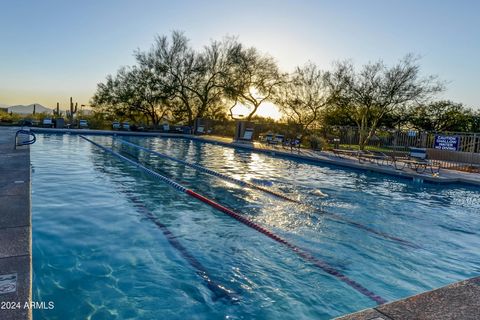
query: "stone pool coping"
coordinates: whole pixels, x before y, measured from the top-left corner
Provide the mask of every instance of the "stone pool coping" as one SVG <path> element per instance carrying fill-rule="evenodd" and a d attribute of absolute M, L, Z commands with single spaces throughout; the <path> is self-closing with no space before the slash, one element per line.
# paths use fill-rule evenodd
<path fill-rule="evenodd" d="M 32 131 L 40 133 L 65 133 L 74 134 L 97 135 L 138 136 L 183 138 L 217 144 L 228 147 L 245 149 L 274 156 L 286 158 L 292 158 L 307 161 L 311 163 L 322 164 L 344 167 L 357 170 L 375 172 L 408 179 L 414 180 L 418 182 L 426 182 L 442 184 L 466 184 L 476 186 L 480 186 L 480 174 L 463 172 L 445 169 L 441 169 L 440 174 L 437 176 L 427 173 L 418 173 L 413 170 L 406 168 L 402 170 L 397 170 L 391 166 L 378 165 L 370 163 L 360 163 L 357 159 L 349 157 L 339 157 L 330 152 L 316 152 L 308 150 L 292 151 L 278 147 L 267 147 L 258 143 L 241 143 L 235 142 L 230 138 L 225 138 L 214 136 L 200 136 L 184 134 L 153 132 L 138 132 L 124 131 L 102 130 L 78 129 L 62 129 L 40 128 L 31 128 Z"/>
<path fill-rule="evenodd" d="M 32 277 L 31 222 L 31 185 L 30 150 L 28 146 L 23 146 L 14 151 L 14 139 L 17 128 L 0 128 L 0 275 L 17 274 L 16 291 L 0 294 L 0 302 L 19 302 L 19 305 L 4 305 L 0 310 L 0 319 L 4 320 L 31 319 L 32 315 L 31 308 L 25 308 L 25 302 L 30 305 L 32 297 Z"/>
<path fill-rule="evenodd" d="M 336 320 L 398 320 L 402 319 L 443 320 L 478 320 L 480 316 L 480 277 L 477 277 L 454 283 L 440 288 L 376 307 L 340 317 Z"/>

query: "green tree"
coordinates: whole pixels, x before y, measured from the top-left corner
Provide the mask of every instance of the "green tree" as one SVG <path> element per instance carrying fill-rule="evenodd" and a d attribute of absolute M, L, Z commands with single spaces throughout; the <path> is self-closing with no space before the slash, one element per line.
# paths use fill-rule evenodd
<path fill-rule="evenodd" d="M 119 69 L 115 77 L 109 75 L 105 83 L 100 83 L 97 87 L 97 91 L 94 96 L 91 103 L 94 108 L 99 108 L 109 110 L 119 116 L 125 116 L 134 119 L 137 115 L 142 114 L 146 116 L 150 119 L 153 126 L 157 127 L 161 120 L 169 113 L 170 107 L 170 101 L 172 97 L 170 91 L 159 84 L 153 72 L 145 68 L 133 67 L 124 67 Z"/>
<path fill-rule="evenodd" d="M 334 98 L 333 102 L 354 120 L 359 130 L 359 146 L 362 150 L 374 134 L 380 122 L 386 115 L 404 106 L 428 100 L 435 94 L 443 90 L 443 85 L 433 76 L 420 78 L 420 68 L 417 58 L 412 55 L 407 55 L 395 65 L 389 68 L 381 61 L 364 65 L 362 69 L 357 72 L 351 62 L 341 62 L 336 64 L 334 70 L 327 76 Z"/>
<path fill-rule="evenodd" d="M 409 121 L 411 126 L 419 130 L 430 131 L 454 131 L 463 132 L 470 131 L 471 127 L 472 127 L 473 113 L 470 109 L 465 108 L 461 103 L 457 103 L 447 100 L 443 100 L 411 107 Z"/>

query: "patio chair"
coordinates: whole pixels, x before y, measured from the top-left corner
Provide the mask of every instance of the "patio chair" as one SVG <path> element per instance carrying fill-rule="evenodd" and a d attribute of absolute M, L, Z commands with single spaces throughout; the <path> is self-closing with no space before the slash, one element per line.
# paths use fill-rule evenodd
<path fill-rule="evenodd" d="M 400 161 L 403 165 L 400 170 L 404 168 L 404 167 L 408 167 L 414 170 L 418 173 L 422 173 L 429 169 L 433 173 L 439 173 L 440 169 L 440 166 L 438 161 L 429 160 L 425 148 L 410 148 L 410 152 L 407 158 L 401 159 Z M 400 168 L 396 166 L 396 170 Z"/>
<path fill-rule="evenodd" d="M 358 158 L 360 163 L 362 163 L 362 161 L 366 161 L 370 163 L 374 163 L 378 165 L 387 165 L 394 164 L 395 160 L 396 159 L 380 151 L 376 151 L 366 150 L 358 153 Z"/>
<path fill-rule="evenodd" d="M 42 123 L 43 127 L 53 128 L 54 124 L 53 126 L 53 122 L 52 119 L 48 118 L 44 118 Z"/>
<path fill-rule="evenodd" d="M 358 158 L 358 156 L 360 152 L 359 150 L 345 149 L 332 149 L 332 151 L 336 157 L 342 158 L 343 157 L 353 157 Z"/>
<path fill-rule="evenodd" d="M 275 143 L 273 144 L 278 145 L 283 145 L 284 139 L 285 139 L 284 135 L 278 134 L 276 134 L 274 138 Z"/>
<path fill-rule="evenodd" d="M 269 133 L 265 134 L 263 142 L 268 145 L 273 144 L 274 144 L 273 140 L 274 140 L 273 134 Z"/>
<path fill-rule="evenodd" d="M 246 128 L 244 132 L 244 133 L 243 137 L 239 138 L 242 140 L 248 141 L 252 141 L 253 137 L 254 129 L 252 128 Z"/>

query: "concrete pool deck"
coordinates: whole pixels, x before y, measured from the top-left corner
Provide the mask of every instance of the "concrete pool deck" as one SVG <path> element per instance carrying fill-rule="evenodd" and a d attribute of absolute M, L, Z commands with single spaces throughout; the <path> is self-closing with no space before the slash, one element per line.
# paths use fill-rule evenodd
<path fill-rule="evenodd" d="M 30 151 L 29 146 L 23 146 L 14 151 L 14 143 L 15 133 L 18 128 L 0 128 L 0 304 L 0 319 L 4 320 L 31 319 L 32 315 L 31 309 L 26 307 L 25 303 L 31 304 L 32 257 L 31 252 L 31 202 L 30 198 L 31 192 Z M 6 305 L 10 303 L 15 302 L 15 305 Z"/>
<path fill-rule="evenodd" d="M 470 279 L 451 284 L 441 288 L 416 295 L 397 301 L 389 303 L 337 318 L 335 320 L 396 320 L 411 319 L 434 320 L 478 320 L 480 316 L 480 277 Z"/>

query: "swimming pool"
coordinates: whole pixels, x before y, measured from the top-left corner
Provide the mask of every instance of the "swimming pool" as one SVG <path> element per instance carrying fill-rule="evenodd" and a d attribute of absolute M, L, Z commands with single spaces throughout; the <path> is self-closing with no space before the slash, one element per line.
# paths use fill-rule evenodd
<path fill-rule="evenodd" d="M 261 233 L 152 177 L 136 167 L 106 152 L 76 135 L 45 135 L 31 148 L 32 177 L 33 263 L 34 270 L 33 291 L 35 301 L 55 301 L 55 310 L 37 310 L 33 317 L 44 319 L 95 319 L 222 318 L 237 319 L 260 318 L 304 319 L 313 318 L 326 319 L 376 305 L 372 299 Z M 480 274 L 479 230 L 480 194 L 478 189 L 461 185 L 441 186 L 417 183 L 388 176 L 330 166 L 321 166 L 185 139 L 127 137 L 128 141 L 171 156 L 189 161 L 241 180 L 263 185 L 300 202 L 294 203 L 221 179 L 184 165 L 135 148 L 105 135 L 88 138 L 152 169 L 192 190 L 243 214 L 388 301 L 397 299 Z M 385 238 L 381 233 L 404 239 L 404 243 Z M 369 233 L 368 229 L 378 230 L 379 234 Z"/>

